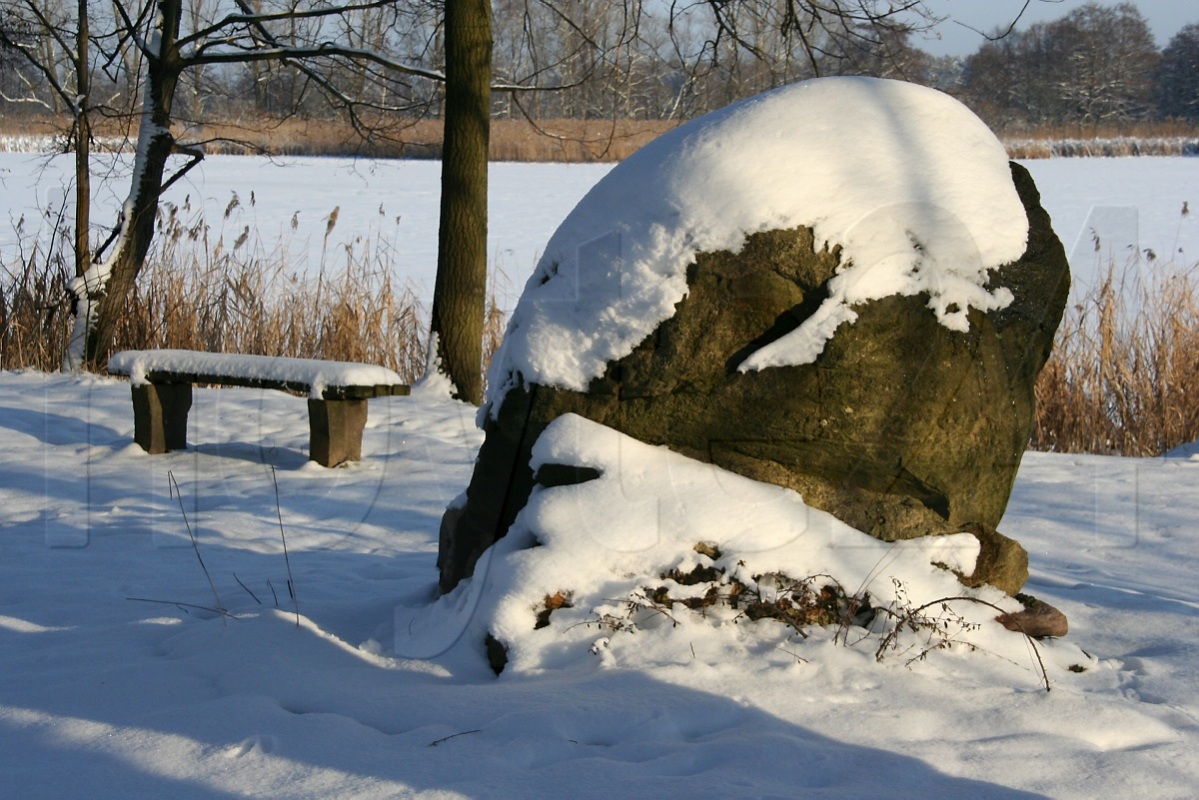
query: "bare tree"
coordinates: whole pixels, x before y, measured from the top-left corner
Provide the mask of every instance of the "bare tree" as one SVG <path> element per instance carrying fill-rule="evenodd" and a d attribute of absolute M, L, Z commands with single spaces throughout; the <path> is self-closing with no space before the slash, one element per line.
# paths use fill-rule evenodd
<path fill-rule="evenodd" d="M 966 61 L 964 89 L 967 101 L 993 124 L 1003 126 L 1027 124 L 1095 124 L 1107 121 L 1121 122 L 1146 116 L 1153 108 L 1153 79 L 1159 56 L 1147 24 L 1135 6 L 1124 2 L 1111 7 L 1088 3 L 1055 21 L 997 35 Z"/>
<path fill-rule="evenodd" d="M 1107 121 L 1121 121 L 1145 116 L 1152 108 L 1152 78 L 1157 66 L 1159 55 L 1152 35 L 1144 18 L 1136 6 L 1127 2 L 1110 7 L 1091 2 L 1084 5 L 1050 26 L 1050 35 L 1061 58 L 1056 83 L 1064 106 L 1063 113 L 1087 125 Z"/>
<path fill-rule="evenodd" d="M 673 0 L 669 8 L 669 28 L 677 59 L 686 76 L 681 103 L 694 106 L 694 112 L 710 110 L 742 97 L 803 78 L 841 74 L 877 74 L 914 79 L 919 60 L 907 40 L 910 34 L 928 28 L 938 20 L 920 0 L 901 2 L 876 2 L 872 0 L 838 0 L 832 3 L 815 0 Z"/>
<path fill-rule="evenodd" d="M 83 275 L 90 263 L 89 221 L 90 197 L 91 90 L 90 31 L 87 22 L 87 0 L 77 0 L 78 25 L 71 32 L 65 8 L 46 3 L 25 5 L 36 23 L 18 13 L 10 6 L 0 7 L 0 45 L 10 54 L 22 56 L 25 63 L 41 81 L 39 86 L 28 74 L 20 75 L 23 84 L 19 98 L 5 92 L 4 97 L 7 102 L 40 105 L 52 110 L 70 109 L 72 125 L 67 138 L 76 155 L 75 182 L 76 206 L 74 240 L 76 275 Z M 42 36 L 34 35 L 40 28 Z"/>
<path fill-rule="evenodd" d="M 235 10 L 216 13 L 216 6 L 201 0 L 186 8 L 183 0 L 145 0 L 139 4 L 114 0 L 107 33 L 97 39 L 103 49 L 102 62 L 115 69 L 137 67 L 129 82 L 141 85 L 136 155 L 128 193 L 111 237 L 71 285 L 77 315 L 66 366 L 99 365 L 106 360 L 118 319 L 153 239 L 159 196 L 203 158 L 203 142 L 177 139 L 175 105 L 182 77 L 227 64 L 280 63 L 293 66 L 304 91 L 314 91 L 347 113 L 360 131 L 373 131 L 387 115 L 398 115 L 408 104 L 391 103 L 362 91 L 363 75 L 371 84 L 397 72 L 435 83 L 444 80 L 439 72 L 391 58 L 387 53 L 354 47 L 345 37 L 350 17 L 370 10 L 402 12 L 397 0 L 370 0 L 333 6 L 323 3 L 299 4 L 266 0 L 235 0 Z M 6 8 L 40 35 L 17 44 L 53 90 L 53 95 L 84 111 L 96 107 L 85 90 L 90 69 L 82 46 L 67 62 L 75 65 L 75 78 L 60 78 L 60 57 L 48 62 L 36 46 L 48 40 L 66 54 L 72 50 L 66 24 L 45 14 L 43 0 L 10 0 Z M 76 25 L 84 42 L 88 24 L 87 5 L 81 0 Z M 76 153 L 85 154 L 87 131 L 80 146 L 78 134 Z M 347 75 L 354 76 L 357 86 L 339 82 Z"/>
<path fill-rule="evenodd" d="M 74 105 L 75 169 L 75 185 L 76 189 L 74 243 L 76 275 L 81 276 L 87 271 L 90 257 L 90 193 L 91 113 L 89 108 L 91 87 L 90 74 L 90 28 L 88 22 L 88 0 L 78 0 L 74 63 L 76 94 Z"/>
<path fill-rule="evenodd" d="M 1183 27 L 1170 41 L 1164 50 L 1156 80 L 1158 91 L 1158 109 L 1162 116 L 1199 122 L 1199 22 Z"/>

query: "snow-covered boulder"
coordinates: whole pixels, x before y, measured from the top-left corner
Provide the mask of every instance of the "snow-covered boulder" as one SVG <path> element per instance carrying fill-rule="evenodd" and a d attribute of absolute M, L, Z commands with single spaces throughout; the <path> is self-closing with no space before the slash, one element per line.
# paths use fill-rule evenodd
<path fill-rule="evenodd" d="M 507 530 L 535 487 L 594 477 L 548 464 L 536 479 L 530 461 L 532 444 L 553 420 L 570 411 L 630 435 L 754 479 L 787 487 L 855 528 L 887 541 L 963 531 L 974 533 L 983 545 L 969 584 L 989 583 L 1014 594 L 1027 578 L 1027 556 L 1019 545 L 995 532 L 1032 427 L 1034 382 L 1050 351 L 1069 285 L 1067 260 L 1026 170 L 1009 162 L 999 142 L 968 109 L 939 91 L 893 81 L 842 77 L 804 82 L 759 96 L 687 124 L 654 142 L 610 172 L 564 220 L 524 291 L 489 379 L 489 401 L 480 414 L 487 435 L 469 490 L 443 519 L 440 563 L 443 591 L 470 573 L 478 556 Z"/>

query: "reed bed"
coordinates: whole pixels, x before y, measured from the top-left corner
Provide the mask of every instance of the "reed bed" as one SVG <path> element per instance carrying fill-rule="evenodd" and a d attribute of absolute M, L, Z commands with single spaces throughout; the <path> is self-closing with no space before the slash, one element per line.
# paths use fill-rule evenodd
<path fill-rule="evenodd" d="M 428 313 L 419 296 L 395 280 L 396 246 L 383 233 L 339 247 L 308 277 L 288 271 L 288 241 L 267 242 L 235 218 L 232 238 L 212 234 L 213 227 L 187 209 L 167 206 L 160 215 L 158 236 L 117 332 L 116 348 L 175 348 L 371 362 L 389 366 L 411 382 L 423 374 L 426 363 Z M 1120 267 L 1109 263 L 1105 278 L 1069 306 L 1059 329 L 1054 351 L 1036 386 L 1036 425 L 1030 448 L 1063 452 L 1151 456 L 1199 438 L 1199 266 L 1138 262 Z M 0 265 L 0 369 L 55 370 L 61 365 L 71 323 L 66 287 L 72 273 L 68 229 L 59 223 L 46 235 L 21 234 L 19 250 Z M 508 311 L 495 298 L 509 296 L 505 276 L 493 268 L 484 331 L 484 368 L 502 339 Z"/>
<path fill-rule="evenodd" d="M 176 135 L 189 141 L 203 141 L 206 154 L 267 154 L 291 156 L 351 156 L 381 158 L 439 159 L 441 155 L 443 122 L 431 119 L 390 121 L 389 128 L 366 140 L 348 126 L 336 120 L 290 118 L 279 122 L 262 119 L 237 119 L 177 126 Z M 645 144 L 680 123 L 672 120 L 549 120 L 533 122 L 522 119 L 494 119 L 491 126 L 489 156 L 494 161 L 586 163 L 620 161 Z M 32 117 L 0 121 L 0 152 L 50 152 L 66 150 L 68 143 L 58 132 L 70 122 L 65 120 L 57 127 L 50 118 Z M 137 137 L 135 129 L 125 130 L 112 120 L 98 124 L 93 145 L 94 152 L 130 152 Z"/>
<path fill-rule="evenodd" d="M 427 312 L 417 294 L 394 280 L 394 245 L 383 235 L 338 249 L 336 269 L 322 264 L 315 275 L 303 276 L 288 271 L 286 242 L 268 246 L 248 227 L 230 241 L 209 239 L 210 227 L 199 217 L 188 218 L 169 206 L 159 215 L 159 232 L 116 332 L 115 349 L 173 348 L 367 362 L 387 366 L 411 382 L 423 374 L 426 362 Z M 48 245 L 31 244 L 13 263 L 0 266 L 0 368 L 54 370 L 62 363 L 71 323 L 66 286 L 73 272 L 64 257 L 66 241 Z"/>
<path fill-rule="evenodd" d="M 1068 157 L 1123 157 L 1146 156 L 1190 156 L 1199 155 L 1199 136 L 1189 136 L 1154 138 L 1141 138 L 1129 136 L 1107 138 L 1022 139 L 1003 138 L 1003 143 L 1010 158 L 1023 160 Z"/>
<path fill-rule="evenodd" d="M 1036 425 L 1031 448 L 1074 453 L 1099 453 L 1154 457 L 1199 437 L 1199 263 L 1186 269 L 1173 264 L 1144 269 L 1137 264 L 1120 267 L 1110 263 L 1104 279 L 1069 307 L 1058 332 L 1054 350 L 1036 385 Z"/>
<path fill-rule="evenodd" d="M 6 263 L 0 263 L 0 369 L 34 369 L 46 371 L 57 369 L 63 360 L 71 323 L 70 308 L 66 300 L 69 275 L 67 261 L 70 245 L 63 230 L 56 230 L 44 239 L 22 236 L 17 254 Z"/>
<path fill-rule="evenodd" d="M 200 241 L 193 247 L 190 226 L 168 222 L 158 240 L 160 244 L 130 299 L 129 310 L 118 327 L 115 346 L 120 350 L 158 347 L 365 362 L 387 366 L 411 381 L 424 373 L 426 313 L 414 292 L 393 282 L 389 249 L 366 242 L 359 252 L 346 252 L 345 266 L 334 272 L 323 266 L 314 277 L 303 278 L 287 271 L 282 250 L 265 248 L 255 234 L 241 233 L 233 243 Z"/>
<path fill-rule="evenodd" d="M 1001 127 L 996 131 L 1011 158 L 1032 159 L 1067 157 L 1181 156 L 1199 154 L 1199 126 L 1181 121 L 1157 121 L 1153 122 L 1053 125 L 1045 125 L 1030 127 Z"/>
<path fill-rule="evenodd" d="M 441 120 L 389 118 L 385 127 L 367 140 L 342 120 L 293 117 L 275 121 L 264 117 L 233 117 L 228 119 L 177 125 L 176 135 L 189 141 L 202 141 L 207 153 L 312 156 L 354 156 L 384 158 L 440 158 L 443 126 Z M 680 124 L 680 120 L 558 120 L 492 119 L 490 156 L 493 161 L 547 162 L 618 162 L 651 140 Z M 1091 125 L 1063 125 L 999 128 L 997 133 L 1012 158 L 1029 159 L 1060 157 L 1170 156 L 1199 154 L 1199 129 L 1193 124 L 1175 121 Z M 50 151 L 64 149 L 67 141 L 56 133 L 69 127 L 69 120 L 29 114 L 0 121 L 0 151 Z M 99 151 L 129 150 L 137 136 L 130 119 L 96 119 L 94 150 Z"/>

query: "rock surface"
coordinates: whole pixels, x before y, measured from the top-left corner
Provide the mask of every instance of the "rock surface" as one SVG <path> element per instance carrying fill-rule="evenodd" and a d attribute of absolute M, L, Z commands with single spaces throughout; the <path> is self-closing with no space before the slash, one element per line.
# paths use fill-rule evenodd
<path fill-rule="evenodd" d="M 978 537 L 984 546 L 974 575 L 962 577 L 969 584 L 988 583 L 1015 594 L 1027 579 L 1027 555 L 1021 546 L 996 531 L 1033 426 L 1033 384 L 1048 355 L 1070 288 L 1067 260 L 1027 171 L 1012 163 L 1013 180 L 1029 219 L 1028 247 L 1022 258 L 993 272 L 993 280 L 1011 291 L 1015 300 L 999 311 L 970 310 L 968 332 L 953 331 L 936 322 L 925 295 L 889 297 L 857 307 L 858 321 L 837 331 L 815 363 L 743 372 L 736 369 L 750 353 L 792 331 L 821 304 L 841 259 L 839 249 L 817 248 L 809 227 L 750 234 L 739 253 L 701 253 L 687 274 L 689 292 L 672 316 L 582 393 L 529 383 L 509 390 L 485 424 L 486 437 L 464 502 L 443 517 L 438 564 L 443 592 L 471 573 L 480 554 L 506 531 L 538 481 L 528 466 L 531 446 L 552 419 L 571 411 L 643 440 L 752 478 L 795 489 L 807 503 L 885 541 L 968 530 Z M 565 483 L 588 476 L 545 475 L 544 482 Z"/>

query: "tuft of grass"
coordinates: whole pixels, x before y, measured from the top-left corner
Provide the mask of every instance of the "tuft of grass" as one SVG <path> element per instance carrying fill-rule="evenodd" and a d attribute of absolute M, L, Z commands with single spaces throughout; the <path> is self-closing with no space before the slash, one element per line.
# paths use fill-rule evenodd
<path fill-rule="evenodd" d="M 188 216 L 169 204 L 160 215 L 158 236 L 116 334 L 117 349 L 172 348 L 376 363 L 393 369 L 409 380 L 420 376 L 424 369 L 425 313 L 415 292 L 394 282 L 396 248 L 383 233 L 345 246 L 341 268 L 335 269 L 324 259 L 314 274 L 305 276 L 288 270 L 286 239 L 268 246 L 254 229 L 245 226 L 229 246 L 221 236 L 214 243 L 204 218 Z"/>
<path fill-rule="evenodd" d="M 0 370 L 31 368 L 45 371 L 56 370 L 61 365 L 69 337 L 72 320 L 67 288 L 73 274 L 73 256 L 66 226 L 55 223 L 47 236 L 39 237 L 26 232 L 23 217 L 16 223 L 17 253 L 0 266 Z"/>

